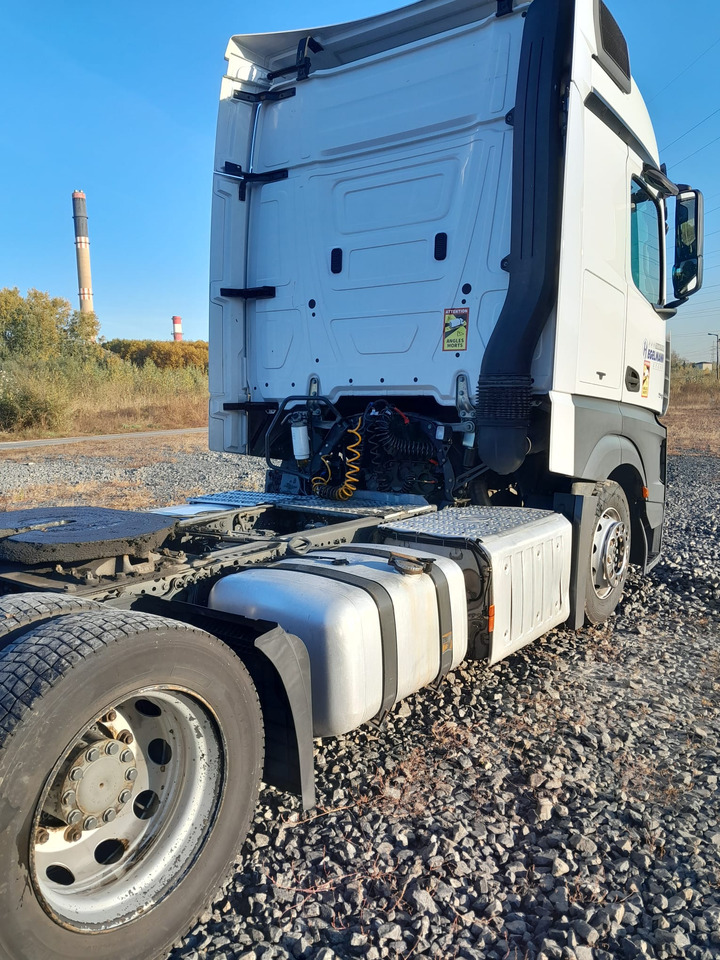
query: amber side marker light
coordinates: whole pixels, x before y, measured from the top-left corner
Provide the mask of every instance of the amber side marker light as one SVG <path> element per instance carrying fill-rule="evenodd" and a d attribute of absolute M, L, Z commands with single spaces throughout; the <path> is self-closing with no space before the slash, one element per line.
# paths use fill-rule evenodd
<path fill-rule="evenodd" d="M 642 496 L 645 501 L 649 500 L 650 494 L 649 488 L 643 486 L 642 491 Z"/>
<path fill-rule="evenodd" d="M 493 633 L 495 626 L 495 606 L 491 605 L 489 608 L 488 617 L 488 629 L 489 633 Z"/>

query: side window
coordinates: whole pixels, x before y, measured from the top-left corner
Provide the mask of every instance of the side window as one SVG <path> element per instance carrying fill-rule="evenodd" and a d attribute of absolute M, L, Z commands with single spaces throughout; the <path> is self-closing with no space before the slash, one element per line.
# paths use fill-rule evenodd
<path fill-rule="evenodd" d="M 662 280 L 661 251 L 661 217 L 659 205 L 639 180 L 633 178 L 631 189 L 631 264 L 634 283 L 649 303 L 656 305 L 661 302 Z"/>

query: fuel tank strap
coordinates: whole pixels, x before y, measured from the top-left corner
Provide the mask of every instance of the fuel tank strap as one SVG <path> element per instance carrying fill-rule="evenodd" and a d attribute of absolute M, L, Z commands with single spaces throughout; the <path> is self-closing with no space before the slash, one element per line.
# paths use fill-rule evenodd
<path fill-rule="evenodd" d="M 383 666 L 383 697 L 381 707 L 375 718 L 380 723 L 397 701 L 398 683 L 397 629 L 393 601 L 388 591 L 382 585 L 335 567 L 324 567 L 307 563 L 282 561 L 273 565 L 275 569 L 286 570 L 325 578 L 359 588 L 369 594 L 375 603 L 378 611 L 381 631 Z M 312 559 L 312 555 L 308 555 L 308 559 Z"/>
<path fill-rule="evenodd" d="M 427 568 L 424 572 L 432 579 L 436 589 L 439 623 L 440 664 L 436 681 L 442 679 L 451 669 L 453 658 L 453 638 L 452 607 L 449 583 L 445 574 L 434 562 L 434 558 L 412 555 L 411 559 L 416 560 L 420 563 L 427 562 Z M 371 555 L 386 558 L 390 561 L 395 557 L 408 560 L 409 556 L 389 547 L 384 548 L 376 545 L 343 545 L 340 549 L 344 552 L 350 552 Z"/>

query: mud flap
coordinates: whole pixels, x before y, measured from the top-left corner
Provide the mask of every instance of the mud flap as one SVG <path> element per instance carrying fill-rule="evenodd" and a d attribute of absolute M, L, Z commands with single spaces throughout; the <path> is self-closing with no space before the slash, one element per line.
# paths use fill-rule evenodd
<path fill-rule="evenodd" d="M 589 566 L 587 562 L 591 548 L 597 504 L 597 497 L 594 493 L 596 484 L 588 482 L 573 483 L 571 494 L 555 494 L 553 508 L 564 516 L 572 523 L 573 535 L 572 561 L 570 583 L 570 613 L 567 623 L 568 629 L 577 630 L 585 624 L 585 603 Z"/>

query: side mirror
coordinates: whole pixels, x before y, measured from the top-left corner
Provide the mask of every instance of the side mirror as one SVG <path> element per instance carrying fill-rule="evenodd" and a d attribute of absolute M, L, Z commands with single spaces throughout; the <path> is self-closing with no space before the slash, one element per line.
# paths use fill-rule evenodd
<path fill-rule="evenodd" d="M 674 295 L 678 301 L 683 301 L 700 290 L 703 280 L 704 205 L 703 195 L 698 190 L 683 190 L 676 198 L 675 243 L 675 256 L 673 272 L 673 283 Z"/>

